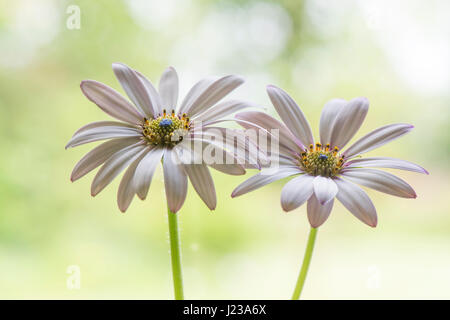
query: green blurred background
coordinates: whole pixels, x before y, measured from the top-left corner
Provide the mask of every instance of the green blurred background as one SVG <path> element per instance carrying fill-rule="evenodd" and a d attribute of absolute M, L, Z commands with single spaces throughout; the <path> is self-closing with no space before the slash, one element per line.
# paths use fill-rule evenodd
<path fill-rule="evenodd" d="M 231 95 L 256 101 L 275 114 L 265 91 L 265 85 L 272 83 L 286 89 L 300 105 L 310 121 L 316 136 L 321 107 L 329 98 L 367 96 L 372 104 L 358 137 L 386 123 L 407 122 L 417 126 L 410 134 L 370 154 L 403 158 L 420 164 L 430 171 L 430 176 L 399 172 L 416 190 L 418 198 L 414 200 L 396 198 L 369 190 L 379 215 L 379 227 L 372 229 L 362 224 L 339 204 L 318 234 L 317 244 L 303 297 L 333 299 L 450 298 L 450 183 L 449 82 L 450 76 L 450 5 L 448 1 L 297 1 L 193 1 L 88 1 L 0 1 L 0 298 L 75 298 L 121 298 L 170 299 L 172 294 L 165 201 L 161 170 L 157 172 L 147 201 L 134 200 L 126 214 L 121 214 L 116 205 L 118 178 L 94 200 L 89 191 L 93 173 L 73 184 L 68 179 L 73 166 L 93 146 L 87 145 L 65 151 L 64 146 L 76 129 L 89 122 L 109 118 L 82 95 L 78 85 L 82 79 L 95 79 L 122 91 L 111 70 L 111 62 L 123 62 L 143 72 L 155 83 L 166 66 L 173 65 L 179 72 L 182 96 L 196 80 L 208 75 L 233 73 L 243 75 L 248 81 Z M 286 299 L 291 295 L 303 255 L 309 227 L 305 206 L 289 214 L 282 212 L 279 202 L 282 181 L 233 200 L 229 197 L 235 186 L 254 173 L 250 171 L 246 176 L 230 177 L 214 171 L 218 200 L 217 211 L 209 212 L 190 186 L 187 200 L 180 213 L 186 298 L 202 299 Z M 69 289 L 71 265 L 80 270 L 81 288 Z M 73 29 L 73 13 L 71 4 L 80 8 L 80 29 Z"/>

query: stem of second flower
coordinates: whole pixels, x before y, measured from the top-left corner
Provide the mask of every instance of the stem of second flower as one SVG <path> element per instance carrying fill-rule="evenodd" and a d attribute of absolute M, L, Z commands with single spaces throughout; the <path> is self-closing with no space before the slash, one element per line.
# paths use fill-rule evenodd
<path fill-rule="evenodd" d="M 184 300 L 183 285 L 182 277 L 181 256 L 180 243 L 178 227 L 178 219 L 177 214 L 173 213 L 168 209 L 169 236 L 170 242 L 170 249 L 172 269 L 174 289 L 175 300 Z"/>
<path fill-rule="evenodd" d="M 318 229 L 316 228 L 312 228 L 312 226 L 309 234 L 308 241 L 303 261 L 301 268 L 296 285 L 294 292 L 292 296 L 292 300 L 298 300 L 300 297 L 306 278 L 310 263 Z"/>

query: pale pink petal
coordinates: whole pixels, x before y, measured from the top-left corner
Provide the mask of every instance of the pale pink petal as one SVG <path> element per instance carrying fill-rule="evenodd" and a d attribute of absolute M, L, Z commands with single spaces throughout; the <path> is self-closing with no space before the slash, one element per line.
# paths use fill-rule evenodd
<path fill-rule="evenodd" d="M 304 146 L 307 146 L 314 143 L 312 132 L 309 124 L 303 113 L 300 108 L 290 96 L 283 90 L 273 85 L 268 85 L 267 90 L 268 94 L 277 112 L 283 121 L 289 129 L 299 140 Z"/>
<path fill-rule="evenodd" d="M 190 106 L 186 106 L 185 112 L 191 117 L 195 115 L 204 111 L 219 101 L 228 94 L 243 83 L 245 81 L 240 77 L 232 75 L 228 75 L 217 80 L 213 82 L 204 89 L 192 102 Z"/>
<path fill-rule="evenodd" d="M 148 118 L 154 118 L 154 112 L 151 99 L 146 87 L 143 83 L 136 71 L 121 63 L 113 63 L 112 66 L 114 72 L 123 89 L 131 100 L 140 111 L 144 115 Z"/>
<path fill-rule="evenodd" d="M 113 89 L 99 82 L 92 80 L 83 80 L 80 86 L 83 93 L 89 100 L 93 102 L 105 112 L 111 116 L 123 121 L 133 124 L 138 124 L 142 123 L 144 116 L 120 94 Z"/>
<path fill-rule="evenodd" d="M 147 153 L 150 149 L 147 149 L 142 153 L 133 161 L 125 172 L 123 176 L 118 189 L 117 200 L 118 206 L 120 210 L 124 213 L 128 208 L 134 196 L 136 190 L 134 185 L 134 181 L 136 178 L 136 169 L 138 165 L 143 158 Z"/>
<path fill-rule="evenodd" d="M 159 94 L 153 85 L 143 74 L 138 71 L 134 70 L 146 88 L 149 95 L 154 113 L 154 117 L 157 117 L 162 114 L 162 103 Z"/>
<path fill-rule="evenodd" d="M 322 206 L 313 193 L 309 199 L 308 198 L 307 209 L 308 219 L 310 224 L 313 228 L 317 228 L 321 226 L 328 218 L 331 212 L 334 203 L 334 199 L 333 199 Z"/>
<path fill-rule="evenodd" d="M 284 168 L 286 167 L 281 167 L 277 169 L 268 169 L 264 170 L 248 179 L 239 185 L 232 193 L 231 197 L 236 197 L 257 189 L 270 183 L 290 176 L 303 173 L 300 170 L 292 167 Z"/>
<path fill-rule="evenodd" d="M 97 121 L 95 122 L 89 123 L 80 128 L 74 133 L 72 137 L 73 137 L 85 131 L 96 128 L 103 127 L 122 127 L 134 129 L 136 130 L 140 127 L 136 125 L 132 125 L 127 123 L 114 121 Z"/>
<path fill-rule="evenodd" d="M 91 195 L 94 196 L 98 194 L 102 190 L 119 174 L 144 151 L 147 147 L 140 143 L 133 145 L 128 147 L 117 152 L 110 158 L 106 161 L 97 173 L 92 183 L 91 188 Z"/>
<path fill-rule="evenodd" d="M 367 134 L 358 140 L 342 154 L 347 158 L 351 158 L 379 147 L 402 136 L 412 130 L 413 126 L 408 124 L 390 124 L 377 129 Z"/>
<path fill-rule="evenodd" d="M 366 224 L 372 227 L 376 227 L 377 223 L 377 217 L 376 210 L 372 202 L 368 196 L 361 188 L 354 184 L 350 182 L 337 178 L 335 181 L 339 189 L 338 193 L 336 197 L 353 215 Z"/>
<path fill-rule="evenodd" d="M 209 164 L 210 167 L 218 171 L 222 172 L 226 174 L 233 175 L 244 175 L 246 172 L 245 168 L 240 164 L 216 164 L 212 163 L 214 164 Z"/>
<path fill-rule="evenodd" d="M 337 185 L 336 184 L 331 178 L 320 176 L 316 176 L 313 182 L 314 191 L 315 195 L 320 203 L 320 204 L 324 205 L 325 204 L 332 200 L 336 195 L 338 191 Z"/>
<path fill-rule="evenodd" d="M 397 169 L 415 172 L 427 174 L 429 172 L 422 167 L 409 161 L 398 159 L 386 157 L 371 157 L 369 158 L 355 159 L 350 161 L 346 163 L 346 168 L 363 167 L 384 168 L 388 168 Z M 344 168 L 343 172 L 346 170 Z"/>
<path fill-rule="evenodd" d="M 193 164 L 191 165 L 183 165 L 183 167 L 197 193 L 207 206 L 211 210 L 215 210 L 217 202 L 215 189 L 213 181 L 209 170 L 205 164 Z"/>
<path fill-rule="evenodd" d="M 93 149 L 84 156 L 75 166 L 72 172 L 71 177 L 71 181 L 75 181 L 82 177 L 102 164 L 114 154 L 119 151 L 131 145 L 133 145 L 140 141 L 140 137 L 132 137 L 130 138 L 124 138 L 114 139 L 103 143 Z"/>
<path fill-rule="evenodd" d="M 338 114 L 341 110 L 348 102 L 343 99 L 332 99 L 325 104 L 321 114 L 319 132 L 320 130 L 320 138 L 321 144 L 325 146 L 326 144 L 331 143 L 331 137 L 333 126 Z"/>
<path fill-rule="evenodd" d="M 238 100 L 228 100 L 219 103 L 208 109 L 200 114 L 195 115 L 192 119 L 197 122 L 200 121 L 206 122 L 202 125 L 207 125 L 207 123 L 218 120 L 233 113 L 245 108 L 254 107 L 258 107 L 254 103 Z"/>
<path fill-rule="evenodd" d="M 160 162 L 164 152 L 164 149 L 156 147 L 151 150 L 146 155 L 139 163 L 136 169 L 136 176 L 134 180 L 134 186 L 137 194 L 140 199 L 144 200 L 147 196 L 153 175 L 157 166 Z"/>
<path fill-rule="evenodd" d="M 88 143 L 101 140 L 116 138 L 134 137 L 138 138 L 143 135 L 136 129 L 128 127 L 122 126 L 113 125 L 111 126 L 104 126 L 92 128 L 91 129 L 81 130 L 72 137 L 65 147 L 66 149 L 69 148 Z"/>
<path fill-rule="evenodd" d="M 172 151 L 171 149 L 167 149 L 164 154 L 163 162 L 164 180 L 166 196 L 169 209 L 172 213 L 177 213 L 182 206 L 186 198 L 187 190 L 187 176 L 177 158 L 176 152 Z"/>
<path fill-rule="evenodd" d="M 279 130 L 279 143 L 284 146 L 296 152 L 302 152 L 303 150 L 301 142 L 298 140 L 284 124 L 265 113 L 256 111 L 250 111 L 246 112 L 242 112 L 235 115 L 236 121 L 242 126 L 247 129 L 251 128 L 256 129 L 259 127 L 263 128 L 270 133 L 273 128 Z M 243 120 L 247 122 L 241 122 L 238 120 Z"/>
<path fill-rule="evenodd" d="M 197 82 L 189 91 L 183 100 L 177 112 L 180 114 L 186 113 L 189 108 L 190 108 L 192 104 L 208 87 L 209 86 L 219 78 L 215 76 L 211 76 L 211 77 L 204 78 Z"/>
<path fill-rule="evenodd" d="M 177 105 L 178 96 L 179 84 L 178 76 L 176 70 L 172 67 L 168 67 L 163 73 L 160 80 L 159 85 L 159 92 L 163 108 L 167 109 L 170 113 L 170 110 L 175 110 Z"/>
<path fill-rule="evenodd" d="M 342 176 L 351 181 L 358 184 L 389 194 L 400 197 L 407 198 L 416 198 L 416 194 L 412 187 L 407 183 L 403 180 L 389 173 L 380 170 L 364 168 L 354 168 L 352 169 L 348 169 L 342 172 Z"/>
<path fill-rule="evenodd" d="M 343 107 L 339 111 L 333 124 L 333 127 L 331 133 L 331 140 L 330 142 L 332 147 L 336 146 L 341 150 L 355 134 L 358 130 L 362 124 L 367 114 L 369 106 L 369 102 L 367 98 L 361 97 L 359 98 L 355 98 L 351 100 Z"/>
<path fill-rule="evenodd" d="M 297 208 L 309 199 L 313 193 L 313 185 L 314 177 L 307 174 L 303 174 L 290 180 L 283 188 L 281 194 L 281 205 L 284 211 L 288 212 Z"/>

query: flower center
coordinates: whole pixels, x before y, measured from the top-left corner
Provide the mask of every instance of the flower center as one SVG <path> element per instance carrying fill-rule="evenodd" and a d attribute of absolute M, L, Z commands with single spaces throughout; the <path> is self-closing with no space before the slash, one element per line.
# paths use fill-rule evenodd
<path fill-rule="evenodd" d="M 320 143 L 316 143 L 315 149 L 312 143 L 309 147 L 309 149 L 303 152 L 299 160 L 299 165 L 303 170 L 309 174 L 316 176 L 320 175 L 327 177 L 332 177 L 338 174 L 341 169 L 344 162 L 343 157 L 338 154 L 338 147 L 330 148 L 330 144 L 327 144 L 324 148 Z"/>
<path fill-rule="evenodd" d="M 169 115 L 164 108 L 162 115 L 152 120 L 144 118 L 144 122 L 142 126 L 142 134 L 148 141 L 150 143 L 154 145 L 167 146 L 172 147 L 183 140 L 183 137 L 191 127 L 191 124 L 186 114 L 179 116 L 175 115 L 174 109 Z"/>

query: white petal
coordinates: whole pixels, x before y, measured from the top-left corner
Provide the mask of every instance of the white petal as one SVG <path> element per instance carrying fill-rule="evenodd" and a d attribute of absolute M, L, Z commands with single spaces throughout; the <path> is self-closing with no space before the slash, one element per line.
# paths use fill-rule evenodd
<path fill-rule="evenodd" d="M 207 206 L 211 210 L 215 210 L 217 202 L 215 189 L 213 181 L 209 170 L 205 164 L 194 164 L 192 165 L 182 165 L 189 178 L 193 186 L 197 193 Z"/>
<path fill-rule="evenodd" d="M 350 158 L 360 154 L 365 153 L 369 151 L 379 147 L 389 142 L 398 138 L 412 130 L 413 126 L 408 124 L 390 124 L 377 129 L 367 134 L 358 140 L 343 153 L 346 158 Z"/>
<path fill-rule="evenodd" d="M 350 161 L 346 163 L 346 168 L 363 167 L 384 168 L 388 168 L 397 169 L 415 172 L 421 173 L 428 174 L 428 171 L 418 165 L 408 161 L 404 160 L 386 157 L 371 157 L 369 158 L 355 159 Z"/>
<path fill-rule="evenodd" d="M 118 206 L 121 211 L 124 212 L 127 210 L 134 196 L 136 190 L 134 186 L 134 181 L 136 177 L 135 175 L 136 169 L 142 158 L 147 154 L 148 150 L 147 148 L 136 160 L 135 159 L 128 168 L 123 176 L 118 189 L 117 200 Z"/>
<path fill-rule="evenodd" d="M 290 180 L 283 188 L 281 194 L 281 205 L 284 211 L 288 212 L 297 208 L 309 199 L 313 193 L 313 183 L 314 177 L 307 174 L 303 174 Z"/>
<path fill-rule="evenodd" d="M 342 176 L 351 181 L 358 184 L 389 194 L 400 197 L 409 198 L 416 198 L 416 194 L 410 185 L 403 180 L 389 173 L 380 170 L 364 168 L 355 168 L 351 169 L 348 169 L 342 172 Z"/>
<path fill-rule="evenodd" d="M 144 116 L 139 112 L 121 95 L 113 89 L 99 82 L 92 80 L 83 80 L 80 86 L 83 93 L 89 100 L 93 102 L 105 112 L 111 116 L 123 121 L 133 124 L 141 124 Z"/>
<path fill-rule="evenodd" d="M 218 77 L 212 76 L 210 77 L 204 78 L 197 82 L 189 91 L 183 100 L 178 111 L 177 110 L 178 114 L 186 113 L 189 108 L 190 108 L 192 104 L 212 83 L 218 79 Z"/>
<path fill-rule="evenodd" d="M 242 112 L 235 115 L 236 121 L 243 127 L 247 129 L 251 128 L 254 129 L 258 129 L 258 127 L 264 128 L 266 130 L 270 133 L 273 128 L 279 130 L 279 143 L 284 146 L 296 152 L 301 152 L 303 151 L 301 143 L 290 131 L 284 124 L 275 119 L 269 115 L 265 113 L 256 111 L 250 111 L 246 112 Z M 243 120 L 247 122 L 241 122 L 238 120 Z"/>
<path fill-rule="evenodd" d="M 237 87 L 241 85 L 245 81 L 240 77 L 232 75 L 228 75 L 217 80 L 213 82 L 209 85 L 192 102 L 190 106 L 186 106 L 185 112 L 191 117 L 199 113 L 204 111 L 219 101 Z"/>
<path fill-rule="evenodd" d="M 244 194 L 259 188 L 270 183 L 281 179 L 290 176 L 302 173 L 299 169 L 294 168 L 290 167 L 281 167 L 275 170 L 270 169 L 266 171 L 264 170 L 248 179 L 239 185 L 232 193 L 231 197 L 236 197 Z"/>
<path fill-rule="evenodd" d="M 79 134 L 85 131 L 96 128 L 103 127 L 122 127 L 134 129 L 136 130 L 139 126 L 129 124 L 127 123 L 115 121 L 97 121 L 95 122 L 89 123 L 80 128 L 74 133 L 72 137 L 74 137 Z"/>
<path fill-rule="evenodd" d="M 308 219 L 310 224 L 313 228 L 317 228 L 321 226 L 328 218 L 331 212 L 334 203 L 334 199 L 333 199 L 322 206 L 313 193 L 309 199 L 308 198 L 307 209 Z"/>
<path fill-rule="evenodd" d="M 368 196 L 361 188 L 354 184 L 350 182 L 340 179 L 334 179 L 337 185 L 339 190 L 336 197 L 353 215 L 366 224 L 372 227 L 376 227 L 377 223 L 377 217 L 376 210 L 372 202 Z"/>
<path fill-rule="evenodd" d="M 158 92 L 157 91 L 150 81 L 141 73 L 135 70 L 136 73 L 140 79 L 147 90 L 148 93 L 151 101 L 154 114 L 154 118 L 162 114 L 162 104 L 161 99 Z"/>
<path fill-rule="evenodd" d="M 319 176 L 316 176 L 313 183 L 314 188 L 314 192 L 319 202 L 323 205 L 327 203 L 333 199 L 336 195 L 338 191 L 337 185 L 336 184 L 331 178 Z"/>
<path fill-rule="evenodd" d="M 91 188 L 91 195 L 94 196 L 104 189 L 111 181 L 133 161 L 148 147 L 139 143 L 121 150 L 115 153 L 112 157 L 107 160 L 97 173 L 92 183 Z"/>
<path fill-rule="evenodd" d="M 136 169 L 136 176 L 134 182 L 135 189 L 137 194 L 140 199 L 144 200 L 147 196 L 151 181 L 157 165 L 160 163 L 162 156 L 164 152 L 164 149 L 155 147 L 141 160 Z"/>
<path fill-rule="evenodd" d="M 355 98 L 349 101 L 345 106 L 340 109 L 334 122 L 331 134 L 331 147 L 337 146 L 341 150 L 355 134 L 358 130 L 362 124 L 367 114 L 369 106 L 369 101 L 365 98 L 361 97 L 359 98 Z"/>
<path fill-rule="evenodd" d="M 120 150 L 121 150 L 140 141 L 140 138 L 136 137 L 132 137 L 130 138 L 124 138 L 114 139 L 103 143 L 93 149 L 84 156 L 75 166 L 72 172 L 71 177 L 71 181 L 75 181 L 82 177 L 102 164 L 114 154 Z"/>
<path fill-rule="evenodd" d="M 238 164 L 210 164 L 209 166 L 214 169 L 229 175 L 244 175 L 246 172 L 245 168 L 242 165 Z"/>
<path fill-rule="evenodd" d="M 139 76 L 135 71 L 124 64 L 120 63 L 113 63 L 112 67 L 115 74 L 122 87 L 128 96 L 135 105 L 141 112 L 144 115 L 148 118 L 154 118 L 154 112 L 151 99 L 146 87 L 143 83 Z"/>
<path fill-rule="evenodd" d="M 341 110 L 348 102 L 343 99 L 332 99 L 325 104 L 321 114 L 319 132 L 320 130 L 320 138 L 321 144 L 325 146 L 326 144 L 331 143 L 331 137 L 333 126 L 338 114 Z"/>
<path fill-rule="evenodd" d="M 65 147 L 66 149 L 69 148 L 88 143 L 101 140 L 116 138 L 134 137 L 138 138 L 142 136 L 140 132 L 136 129 L 123 126 L 111 125 L 113 126 L 104 126 L 87 129 L 79 130 L 70 140 Z"/>
<path fill-rule="evenodd" d="M 168 206 L 170 211 L 173 213 L 177 213 L 182 206 L 186 198 L 187 190 L 187 176 L 180 164 L 177 158 L 176 152 L 174 152 L 170 149 L 167 149 L 164 154 L 163 163 L 164 179 L 166 195 Z"/>
<path fill-rule="evenodd" d="M 290 96 L 286 92 L 279 88 L 270 84 L 267 88 L 268 94 L 275 108 L 283 121 L 290 130 L 299 140 L 304 146 L 307 146 L 314 143 L 312 132 L 309 124 L 300 108 Z"/>
<path fill-rule="evenodd" d="M 176 70 L 172 67 L 168 67 L 164 72 L 161 77 L 159 84 L 159 92 L 161 99 L 162 107 L 166 109 L 170 112 L 171 109 L 175 110 L 177 105 L 178 96 L 179 84 L 178 76 Z"/>
<path fill-rule="evenodd" d="M 239 100 L 229 100 L 217 104 L 205 111 L 200 114 L 198 114 L 191 119 L 197 121 L 209 122 L 221 119 L 222 118 L 242 109 L 252 107 L 256 107 L 256 105 L 250 102 L 243 101 Z M 202 124 L 205 125 L 207 124 Z"/>

